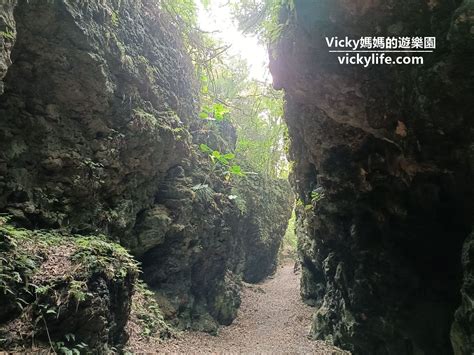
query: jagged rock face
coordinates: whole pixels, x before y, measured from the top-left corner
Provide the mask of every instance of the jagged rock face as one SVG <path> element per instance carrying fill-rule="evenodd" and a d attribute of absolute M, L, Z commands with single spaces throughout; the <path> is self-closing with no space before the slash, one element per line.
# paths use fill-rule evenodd
<path fill-rule="evenodd" d="M 217 149 L 230 152 L 235 146 L 235 131 L 230 124 L 224 124 L 201 136 L 203 122 L 197 118 L 198 100 L 192 65 L 177 30 L 171 25 L 168 17 L 155 2 L 146 0 L 80 1 L 59 0 L 55 1 L 19 1 L 0 6 L 0 30 L 8 24 L 9 30 L 0 47 L 0 79 L 5 90 L 0 97 L 0 211 L 13 215 L 13 223 L 31 228 L 56 228 L 79 234 L 104 233 L 128 248 L 143 264 L 144 278 L 156 293 L 164 312 L 183 326 L 215 332 L 218 323 L 229 324 L 235 316 L 239 303 L 239 282 L 257 255 L 264 255 L 257 275 L 247 279 L 261 279 L 273 270 L 277 251 L 289 217 L 289 191 L 282 184 L 276 193 L 267 188 L 258 203 L 251 202 L 244 213 L 230 197 L 233 186 L 212 172 L 205 155 L 196 154 L 195 144 L 206 143 Z M 251 199 L 257 180 L 243 187 L 241 199 Z M 275 207 L 261 208 L 269 200 Z M 192 188 L 200 184 L 209 186 L 202 189 Z M 256 226 L 248 237 L 250 225 Z M 261 250 L 251 250 L 257 244 Z"/>
<path fill-rule="evenodd" d="M 91 2 L 61 1 L 48 3 L 24 1 L 19 3 L 15 10 L 17 40 L 12 53 L 14 64 L 9 68 L 5 82 L 6 89 L 0 100 L 1 123 L 1 159 L 0 168 L 3 178 L 0 189 L 0 205 L 18 217 L 27 220 L 34 226 L 72 226 L 79 231 L 100 229 L 116 235 L 125 233 L 133 227 L 136 214 L 153 203 L 157 184 L 170 168 L 189 154 L 189 136 L 183 128 L 196 111 L 190 62 L 181 49 L 179 38 L 162 17 L 156 7 L 147 8 L 143 2 Z"/>
<path fill-rule="evenodd" d="M 236 239 L 237 215 L 231 215 L 236 212 L 227 196 L 222 193 L 216 193 L 209 187 L 194 191 L 189 187 L 193 186 L 192 178 L 167 176 L 157 197 L 158 206 L 139 217 L 137 225 L 137 234 L 140 239 L 145 239 L 148 234 L 155 245 L 140 256 L 143 266 L 145 280 L 159 295 L 158 301 L 164 310 L 167 318 L 179 317 L 181 327 L 213 332 L 217 331 L 217 325 L 213 319 L 228 325 L 233 319 L 240 302 L 237 281 L 238 265 L 242 257 L 240 240 Z M 231 316 L 222 316 L 220 309 L 225 303 L 230 309 Z M 217 295 L 226 298 L 219 305 L 215 304 Z M 227 288 L 236 292 L 223 292 Z M 202 183 L 202 179 L 194 184 Z"/>
<path fill-rule="evenodd" d="M 4 88 L 3 79 L 6 74 L 7 70 L 11 63 L 10 55 L 12 47 L 16 37 L 15 28 L 16 28 L 14 19 L 13 14 L 14 3 L 13 1 L 0 4 L 0 33 L 2 34 L 0 37 L 0 96 L 3 92 Z"/>
<path fill-rule="evenodd" d="M 240 206 L 244 221 L 241 225 L 241 229 L 239 233 L 243 237 L 244 252 L 243 279 L 247 282 L 253 283 L 262 281 L 267 276 L 276 270 L 279 250 L 281 243 L 281 238 L 286 232 L 287 223 L 276 223 L 276 221 L 288 221 L 291 215 L 291 209 L 294 203 L 294 196 L 288 193 L 290 186 L 286 180 L 271 180 L 254 177 L 250 177 L 236 188 L 236 192 L 241 198 L 244 205 Z"/>
<path fill-rule="evenodd" d="M 295 11 L 283 11 L 281 20 L 287 23 L 280 40 L 273 49 L 271 67 L 276 88 L 285 88 L 287 102 L 286 117 L 292 144 L 290 154 L 295 163 L 292 183 L 299 198 L 297 205 L 299 246 L 303 269 L 301 296 L 317 308 L 312 333 L 315 337 L 330 340 L 356 354 L 450 354 L 472 354 L 472 307 L 468 300 L 472 298 L 470 244 L 465 247 L 462 307 L 456 312 L 456 322 L 451 331 L 454 313 L 461 304 L 460 292 L 462 279 L 461 253 L 463 242 L 470 233 L 473 220 L 473 137 L 472 116 L 473 2 L 434 1 L 430 2 L 398 1 L 314 1 L 295 0 Z M 437 36 L 437 50 L 424 56 L 425 64 L 420 66 L 374 66 L 367 68 L 339 65 L 335 55 L 328 53 L 325 36 L 347 36 L 357 39 L 362 36 Z"/>
<path fill-rule="evenodd" d="M 454 320 L 451 330 L 451 340 L 455 354 L 467 354 L 472 353 L 472 349 L 474 349 L 474 325 L 473 321 L 474 313 L 474 306 L 472 300 L 472 296 L 474 293 L 474 233 L 471 233 L 469 237 L 465 241 L 462 254 L 462 262 L 464 271 L 463 284 L 461 290 L 461 304 L 455 313 Z"/>
<path fill-rule="evenodd" d="M 166 178 L 156 200 L 164 206 L 157 207 L 141 217 L 137 225 L 139 238 L 146 239 L 150 236 L 152 240 L 159 243 L 141 256 L 146 282 L 161 295 L 159 301 L 169 318 L 181 313 L 181 326 L 212 332 L 217 331 L 216 324 L 209 318 L 209 314 L 221 324 L 230 324 L 235 317 L 240 301 L 239 293 L 241 276 L 246 282 L 257 282 L 272 273 L 276 267 L 277 255 L 291 211 L 292 203 L 288 183 L 276 181 L 265 181 L 260 177 L 249 178 L 239 182 L 237 188 L 222 189 L 223 193 L 214 194 L 210 188 L 201 189 L 194 191 L 190 190 L 188 178 L 182 177 L 177 179 Z M 160 234 L 164 235 L 160 241 L 152 237 Z M 194 319 L 194 324 L 188 323 Z M 203 181 L 196 180 L 195 184 Z"/>

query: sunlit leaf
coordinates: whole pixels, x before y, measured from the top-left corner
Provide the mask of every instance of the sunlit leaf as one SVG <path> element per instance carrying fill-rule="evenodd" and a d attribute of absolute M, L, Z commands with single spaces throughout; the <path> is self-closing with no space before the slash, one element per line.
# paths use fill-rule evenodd
<path fill-rule="evenodd" d="M 211 148 L 208 145 L 204 144 L 200 144 L 199 148 L 200 148 L 201 151 L 207 153 L 211 153 L 213 152 Z"/>
<path fill-rule="evenodd" d="M 244 175 L 244 174 L 240 166 L 238 165 L 234 165 L 232 166 L 231 166 L 229 171 L 231 172 L 229 173 L 240 176 Z"/>

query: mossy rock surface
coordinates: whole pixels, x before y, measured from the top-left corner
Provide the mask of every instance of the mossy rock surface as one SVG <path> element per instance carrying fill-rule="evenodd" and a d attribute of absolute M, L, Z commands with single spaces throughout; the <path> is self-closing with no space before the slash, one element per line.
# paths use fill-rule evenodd
<path fill-rule="evenodd" d="M 7 223 L 4 217 L 0 222 L 0 302 L 1 306 L 0 321 L 0 349 L 22 351 L 33 348 L 53 347 L 58 352 L 60 348 L 69 349 L 91 349 L 99 351 L 110 349 L 124 343 L 126 339 L 124 328 L 129 316 L 134 283 L 138 274 L 138 265 L 125 249 L 118 245 L 106 240 L 104 236 L 76 236 L 55 231 L 30 230 L 17 228 Z"/>

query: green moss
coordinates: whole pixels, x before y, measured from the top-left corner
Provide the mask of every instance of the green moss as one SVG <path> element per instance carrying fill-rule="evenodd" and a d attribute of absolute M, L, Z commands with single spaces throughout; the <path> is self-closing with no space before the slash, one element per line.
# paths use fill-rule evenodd
<path fill-rule="evenodd" d="M 88 276 L 98 273 L 105 274 L 107 278 L 113 280 L 125 278 L 129 272 L 136 274 L 139 269 L 138 264 L 124 248 L 119 245 L 106 240 L 106 236 L 101 235 L 97 236 L 83 236 L 75 238 L 74 241 L 77 251 L 72 255 L 71 259 L 81 267 Z"/>
<path fill-rule="evenodd" d="M 237 188 L 233 187 L 231 191 L 231 195 L 229 196 L 233 196 L 233 202 L 236 206 L 240 212 L 241 215 L 245 215 L 247 212 L 247 206 L 245 198 L 242 197 L 242 193 Z"/>
<path fill-rule="evenodd" d="M 133 110 L 134 116 L 134 123 L 140 127 L 140 128 L 151 129 L 155 128 L 157 126 L 158 122 L 158 121 L 154 115 L 143 110 L 143 109 L 138 108 Z"/>
<path fill-rule="evenodd" d="M 145 283 L 141 281 L 137 281 L 135 285 L 135 293 L 133 297 L 132 307 L 130 320 L 129 322 L 134 324 L 138 328 L 141 335 L 148 338 L 157 336 L 161 339 L 166 339 L 173 335 L 177 331 L 169 325 L 164 319 L 162 312 L 155 298 L 155 294 L 149 289 Z"/>
<path fill-rule="evenodd" d="M 219 319 L 229 322 L 235 318 L 237 314 L 237 309 L 238 309 L 234 303 L 232 298 L 228 297 L 225 293 L 219 293 L 216 298 L 214 304 L 214 308 L 218 315 Z"/>
<path fill-rule="evenodd" d="M 31 342 L 27 335 L 21 339 L 15 338 L 15 332 L 11 332 L 7 320 L 17 318 L 24 329 L 28 329 L 33 339 L 47 328 L 47 324 L 65 316 L 70 317 L 77 312 L 82 304 L 99 304 L 92 299 L 100 297 L 94 289 L 90 289 L 91 281 L 99 277 L 107 281 L 113 281 L 115 285 L 131 284 L 139 271 L 138 264 L 123 247 L 107 240 L 104 236 L 76 236 L 59 231 L 29 230 L 16 227 L 8 223 L 8 217 L 0 217 L 0 324 L 0 348 L 12 347 L 23 350 L 22 346 Z M 72 342 L 56 337 L 58 344 L 74 346 Z M 49 346 L 54 348 L 56 343 L 50 342 Z M 55 338 L 53 333 L 50 338 Z"/>
<path fill-rule="evenodd" d="M 9 217 L 0 217 L 0 294 L 10 298 L 9 302 L 14 302 L 18 308 L 22 308 L 26 302 L 24 299 L 25 294 L 30 294 L 32 290 L 32 286 L 29 282 L 43 260 L 40 255 L 48 248 L 56 246 L 60 242 L 60 237 L 56 234 L 49 234 L 41 231 L 33 232 L 16 228 L 8 224 Z M 37 253 L 30 252 L 33 247 L 36 249 Z"/>
<path fill-rule="evenodd" d="M 15 35 L 14 32 L 7 28 L 5 31 L 0 31 L 0 36 L 7 40 L 13 41 L 15 39 Z"/>
<path fill-rule="evenodd" d="M 111 15 L 111 22 L 113 27 L 117 27 L 119 24 L 119 14 L 115 11 L 113 11 Z"/>

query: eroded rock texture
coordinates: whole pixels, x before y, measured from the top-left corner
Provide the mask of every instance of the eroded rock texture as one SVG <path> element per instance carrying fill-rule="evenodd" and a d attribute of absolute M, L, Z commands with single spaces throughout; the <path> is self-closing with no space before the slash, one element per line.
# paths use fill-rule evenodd
<path fill-rule="evenodd" d="M 208 132 L 196 113 L 199 106 L 193 68 L 178 32 L 155 1 L 116 0 L 106 1 L 29 1 L 23 0 L 0 4 L 0 28 L 4 33 L 0 48 L 0 79 L 5 92 L 0 97 L 0 211 L 13 216 L 12 223 L 30 228 L 59 229 L 79 234 L 104 233 L 128 248 L 143 264 L 144 278 L 157 293 L 158 300 L 167 316 L 179 319 L 180 326 L 215 331 L 218 323 L 229 324 L 235 316 L 239 301 L 239 283 L 254 255 L 253 244 L 260 247 L 254 253 L 264 253 L 266 260 L 261 260 L 259 274 L 248 278 L 261 279 L 273 270 L 277 251 L 289 216 L 289 192 L 284 184 L 265 190 L 257 204 L 251 201 L 244 212 L 232 198 L 232 185 L 211 171 L 207 156 L 196 152 L 196 144 L 206 143 L 216 150 L 231 151 L 235 143 L 235 132 L 230 125 L 222 125 Z M 240 198 L 245 200 L 254 193 L 258 180 L 245 182 Z M 249 225 L 255 225 L 252 236 L 247 236 Z M 268 200 L 274 205 L 267 207 L 263 206 Z M 199 183 L 208 187 L 195 189 Z"/>
<path fill-rule="evenodd" d="M 15 10 L 17 40 L 12 53 L 14 64 L 10 66 L 5 81 L 6 90 L 0 102 L 2 145 L 1 171 L 3 178 L 0 196 L 1 205 L 18 218 L 28 219 L 33 226 L 58 226 L 71 225 L 79 231 L 100 228 L 116 235 L 126 233 L 133 226 L 136 214 L 153 202 L 157 184 L 176 163 L 189 154 L 189 138 L 185 129 L 178 140 L 178 129 L 191 119 L 195 109 L 193 83 L 190 76 L 191 64 L 180 49 L 181 45 L 176 34 L 153 8 L 146 10 L 144 3 L 131 1 L 118 6 L 118 2 L 25 2 L 19 3 Z"/>
<path fill-rule="evenodd" d="M 136 261 L 120 246 L 106 240 L 104 236 L 72 236 L 60 231 L 27 230 L 14 227 L 8 224 L 6 218 L 0 217 L 0 253 L 1 257 L 0 272 L 0 349 L 17 352 L 24 352 L 26 347 L 36 347 L 35 351 L 50 351 L 51 342 L 62 342 L 66 348 L 72 348 L 83 341 L 89 347 L 83 351 L 107 352 L 125 342 L 128 337 L 124 330 L 130 313 L 132 292 L 139 270 Z"/>
<path fill-rule="evenodd" d="M 473 29 L 474 11 L 472 1 L 318 1 L 296 0 L 294 11 L 283 11 L 281 21 L 286 24 L 280 40 L 273 50 L 272 70 L 276 87 L 285 89 L 287 102 L 286 115 L 291 141 L 291 157 L 296 163 L 291 181 L 298 195 L 298 230 L 303 271 L 301 296 L 317 308 L 312 333 L 316 338 L 327 339 L 357 354 L 450 354 L 472 354 L 472 268 L 470 243 L 466 245 L 463 258 L 465 270 L 461 304 L 461 286 L 463 274 L 461 259 L 463 243 L 470 232 L 473 220 L 473 83 Z M 424 66 L 344 66 L 339 64 L 335 54 L 329 54 L 325 36 L 351 37 L 370 36 L 437 36 L 437 47 L 434 53 L 424 55 Z M 451 330 L 455 312 L 456 323 Z"/>
<path fill-rule="evenodd" d="M 159 301 L 169 318 L 181 313 L 186 316 L 181 318 L 181 325 L 185 327 L 190 326 L 195 329 L 215 332 L 217 329 L 212 317 L 222 324 L 230 324 L 235 317 L 240 302 L 239 291 L 241 278 L 248 282 L 257 282 L 272 273 L 276 267 L 278 250 L 290 215 L 292 203 L 287 183 L 278 181 L 266 182 L 261 178 L 250 178 L 240 182 L 237 189 L 224 189 L 214 186 L 220 193 L 214 193 L 210 187 L 193 191 L 189 189 L 190 184 L 185 177 L 176 179 L 168 178 L 164 180 L 162 190 L 157 196 L 157 200 L 160 204 L 139 217 L 137 225 L 137 235 L 140 240 L 153 240 L 156 246 L 151 248 L 140 257 L 144 267 L 145 280 L 160 294 Z M 232 201 L 228 196 L 238 196 Z"/>
<path fill-rule="evenodd" d="M 286 231 L 287 223 L 276 223 L 277 220 L 286 221 L 290 218 L 291 208 L 294 203 L 293 194 L 289 194 L 290 186 L 286 180 L 273 180 L 250 176 L 245 181 L 241 181 L 235 192 L 239 198 L 237 204 L 241 212 L 242 220 L 239 233 L 243 237 L 244 253 L 243 277 L 244 281 L 252 283 L 261 281 L 267 276 L 275 271 L 278 262 L 277 257 L 281 243 L 279 236 L 283 236 Z"/>
<path fill-rule="evenodd" d="M 11 63 L 10 55 L 12 47 L 14 43 L 16 36 L 15 25 L 15 21 L 13 17 L 13 11 L 14 5 L 17 1 L 5 1 L 0 4 L 0 34 L 1 32 L 0 41 L 0 95 L 2 94 L 4 89 L 3 79 L 6 74 L 7 70 Z"/>

